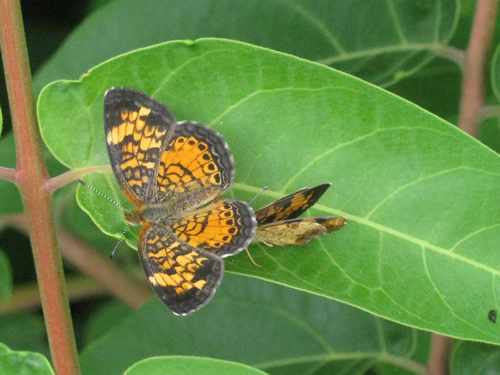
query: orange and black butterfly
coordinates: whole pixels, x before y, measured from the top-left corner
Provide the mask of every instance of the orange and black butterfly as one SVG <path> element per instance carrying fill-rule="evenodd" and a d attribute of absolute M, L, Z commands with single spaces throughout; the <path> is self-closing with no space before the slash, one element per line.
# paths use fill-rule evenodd
<path fill-rule="evenodd" d="M 219 195 L 229 188 L 232 183 L 235 169 L 232 155 L 224 139 L 216 131 L 194 122 L 178 122 L 166 106 L 140 91 L 121 87 L 113 87 L 106 92 L 104 100 L 104 117 L 105 135 L 110 163 L 119 186 L 126 197 L 137 209 L 125 215 L 129 223 L 142 226 L 138 239 L 138 251 L 143 268 L 153 289 L 163 302 L 176 315 L 186 315 L 198 310 L 210 301 L 222 279 L 224 271 L 224 257 L 236 254 L 247 247 L 253 238 L 257 224 L 253 210 L 247 203 L 235 200 L 220 199 Z"/>
<path fill-rule="evenodd" d="M 303 188 L 294 193 L 280 199 L 256 211 L 256 217 L 258 225 L 255 236 L 255 241 L 261 241 L 267 244 L 284 245 L 296 245 L 301 246 L 306 244 L 313 239 L 319 236 L 341 229 L 347 222 L 346 218 L 339 216 L 330 216 L 298 218 L 298 217 L 317 202 L 320 198 L 331 185 L 331 183 L 327 183 L 311 188 Z"/>

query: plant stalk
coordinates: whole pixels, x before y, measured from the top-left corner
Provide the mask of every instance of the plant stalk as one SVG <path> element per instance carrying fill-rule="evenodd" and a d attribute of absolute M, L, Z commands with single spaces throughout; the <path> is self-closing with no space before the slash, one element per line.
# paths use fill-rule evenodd
<path fill-rule="evenodd" d="M 481 109 L 484 105 L 487 70 L 496 21 L 496 17 L 498 5 L 498 0 L 478 0 L 476 10 L 474 22 L 468 47 L 465 56 L 465 65 L 458 125 L 464 131 L 474 137 L 478 136 L 481 117 Z"/>
<path fill-rule="evenodd" d="M 487 70 L 496 20 L 498 5 L 498 0 L 478 0 L 476 10 L 474 22 L 468 47 L 465 54 L 465 65 L 459 116 L 459 127 L 465 132 L 474 137 L 478 136 L 480 123 L 484 116 L 485 93 Z M 429 375 L 444 375 L 449 374 L 449 364 L 454 339 L 433 333 L 428 368 Z"/>
<path fill-rule="evenodd" d="M 28 56 L 19 0 L 0 0 L 0 41 L 16 147 L 18 177 L 17 181 L 23 202 L 28 223 L 38 281 L 53 363 L 57 374 L 62 375 L 80 373 L 77 353 L 62 266 L 62 262 L 57 242 L 49 191 L 41 187 L 49 178 L 42 151 L 42 142 L 37 123 Z"/>

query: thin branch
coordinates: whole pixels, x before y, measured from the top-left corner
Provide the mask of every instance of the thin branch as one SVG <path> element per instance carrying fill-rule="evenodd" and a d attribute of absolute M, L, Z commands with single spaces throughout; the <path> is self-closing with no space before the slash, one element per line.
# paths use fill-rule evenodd
<path fill-rule="evenodd" d="M 480 120 L 484 113 L 482 109 L 484 105 L 486 74 L 489 55 L 491 47 L 496 20 L 496 16 L 498 5 L 498 0 L 478 0 L 475 17 L 470 40 L 465 56 L 465 65 L 459 119 L 459 127 L 467 133 L 475 137 L 478 135 Z M 433 333 L 428 369 L 430 375 L 444 375 L 449 374 L 449 362 L 453 346 L 453 339 L 448 337 Z"/>
<path fill-rule="evenodd" d="M 485 106 L 481 108 L 479 113 L 478 116 L 479 120 L 477 120 L 481 123 L 485 120 L 491 118 L 495 118 L 500 117 L 500 105 L 488 105 L 490 106 Z"/>
<path fill-rule="evenodd" d="M 38 282 L 33 284 L 23 285 L 15 288 L 11 297 L 7 303 L 0 303 L 0 316 L 14 313 L 14 312 L 41 307 L 41 300 L 38 286 Z M 84 277 L 73 277 L 67 280 L 69 299 L 74 302 L 82 300 L 91 297 L 102 295 L 107 293 L 107 290 L 98 284 L 94 280 Z"/>
<path fill-rule="evenodd" d="M 453 346 L 453 338 L 448 337 L 433 333 L 432 338 L 430 356 L 428 364 L 428 375 L 444 375 L 449 374 L 449 362 Z"/>
<path fill-rule="evenodd" d="M 61 258 L 57 245 L 51 203 L 51 194 L 41 188 L 48 177 L 47 169 L 43 156 L 42 144 L 36 117 L 35 107 L 28 56 L 19 0 L 0 0 L 0 42 L 16 148 L 18 179 L 17 183 L 23 202 L 30 231 L 30 237 L 41 295 L 42 303 L 53 363 L 57 374 L 62 375 L 80 373 L 76 347 L 64 278 Z"/>
<path fill-rule="evenodd" d="M 465 68 L 465 61 L 466 55 L 464 51 L 460 49 L 446 45 L 435 45 L 437 46 L 431 50 L 438 56 L 448 59 L 457 63 L 463 71 Z"/>
<path fill-rule="evenodd" d="M 10 181 L 14 183 L 16 183 L 18 179 L 18 174 L 16 170 L 16 169 L 4 167 L 0 166 L 0 179 L 2 179 Z"/>
<path fill-rule="evenodd" d="M 111 165 L 107 165 L 105 166 L 97 166 L 80 168 L 76 170 L 70 170 L 58 176 L 48 179 L 44 184 L 43 188 L 50 192 L 53 192 L 62 187 L 81 178 L 85 175 L 91 173 L 103 173 L 111 171 Z"/>
<path fill-rule="evenodd" d="M 459 127 L 467 133 L 475 137 L 478 135 L 479 127 L 479 113 L 484 104 L 487 66 L 491 49 L 493 35 L 496 21 L 496 17 L 498 5 L 498 0 L 478 0 L 477 4 L 475 17 L 470 40 L 466 53 L 465 68 L 461 99 L 459 119 Z"/>
<path fill-rule="evenodd" d="M 379 356 L 379 360 L 383 362 L 390 363 L 402 369 L 408 370 L 409 372 L 420 375 L 429 375 L 427 367 L 416 361 L 411 360 L 408 358 L 400 356 L 387 354 L 380 357 Z"/>
<path fill-rule="evenodd" d="M 97 253 L 93 248 L 85 244 L 81 240 L 64 230 L 58 229 L 58 235 L 61 251 L 63 258 L 85 274 L 91 277 L 133 309 L 137 308 L 145 302 L 152 294 L 150 287 L 145 283 L 138 282 L 124 272 L 113 262 Z M 7 216 L 6 220 L 20 230 L 26 232 L 28 228 L 27 223 L 23 215 L 15 215 L 11 216 Z"/>

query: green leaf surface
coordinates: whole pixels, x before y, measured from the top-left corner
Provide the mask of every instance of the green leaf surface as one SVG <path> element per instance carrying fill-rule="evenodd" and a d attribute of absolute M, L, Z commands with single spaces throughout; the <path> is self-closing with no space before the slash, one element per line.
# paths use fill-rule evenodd
<path fill-rule="evenodd" d="M 0 302 L 7 302 L 10 298 L 12 294 L 13 283 L 12 272 L 9 260 L 6 254 L 0 249 Z"/>
<path fill-rule="evenodd" d="M 151 0 L 140 2 L 133 0 L 120 0 L 111 3 L 88 17 L 68 39 L 55 55 L 38 73 L 35 80 L 35 92 L 39 92 L 43 86 L 57 79 L 75 79 L 94 66 L 112 57 L 135 49 L 170 40 L 214 37 L 238 40 L 288 53 L 331 66 L 380 85 L 388 85 L 411 75 L 434 56 L 433 49 L 447 43 L 455 29 L 459 12 L 458 2 L 454 0 L 430 0 L 423 2 L 389 2 L 382 0 L 367 1 L 363 0 L 206 0 L 201 2 L 196 0 Z"/>
<path fill-rule="evenodd" d="M 471 374 L 478 375 L 496 374 L 500 373 L 500 348 L 497 346 L 474 342 L 465 342 L 463 341 L 454 343 L 453 351 L 450 362 L 450 373 L 453 375 L 467 375 Z"/>
<path fill-rule="evenodd" d="M 122 303 L 115 301 L 111 301 L 106 304 L 95 311 L 89 319 L 85 332 L 84 343 L 90 343 L 114 328 L 118 322 L 120 322 L 126 318 L 131 311 L 130 307 L 127 306 Z"/>
<path fill-rule="evenodd" d="M 207 358 L 185 357 L 157 357 L 144 360 L 135 364 L 125 371 L 124 375 L 160 374 L 179 375 L 197 375 L 201 374 L 206 375 L 235 374 L 233 375 L 265 375 L 266 373 L 256 369 L 241 364 Z"/>
<path fill-rule="evenodd" d="M 156 297 L 129 316 L 105 336 L 85 348 L 81 353 L 80 360 L 83 374 L 120 374 L 135 362 L 153 356 L 188 355 L 226 360 L 246 364 L 272 374 L 363 374 L 377 362 L 393 363 L 401 369 L 423 371 L 428 354 L 420 355 L 417 349 L 425 351 L 429 349 L 430 334 L 384 320 L 352 307 L 331 300 L 259 280 L 228 274 L 212 302 L 197 313 L 186 317 L 175 317 Z"/>
<path fill-rule="evenodd" d="M 42 315 L 31 312 L 19 312 L 15 314 L 5 315 L 0 318 L 0 338 L 1 342 L 13 350 L 25 350 L 33 352 L 37 352 L 47 356 L 50 355 L 47 339 L 47 335 Z"/>
<path fill-rule="evenodd" d="M 12 351 L 7 347 L 0 343 L 0 374 L 4 374 L 8 375 L 12 374 L 21 375 L 53 375 L 54 373 L 48 360 L 42 355 L 38 353 L 19 351 L 20 352 Z"/>
<path fill-rule="evenodd" d="M 481 123 L 479 138 L 480 141 L 487 146 L 498 153 L 500 153 L 500 125 L 498 117 L 493 117 L 487 119 Z"/>
<path fill-rule="evenodd" d="M 196 120 L 216 129 L 225 137 L 234 155 L 237 171 L 231 196 L 248 201 L 265 185 L 270 187 L 254 204 L 257 208 L 300 188 L 330 182 L 335 183 L 310 213 L 314 215 L 342 215 L 350 220 L 340 232 L 321 237 L 304 248 L 269 248 L 259 245 L 249 247 L 255 259 L 263 268 L 254 267 L 244 254 L 226 260 L 227 270 L 275 282 L 348 303 L 401 323 L 455 337 L 495 343 L 500 343 L 499 328 L 484 321 L 484 314 L 498 307 L 500 259 L 495 248 L 500 241 L 500 165 L 498 155 L 451 125 L 408 102 L 371 85 L 323 66 L 290 56 L 236 42 L 208 39 L 193 43 L 171 42 L 121 56 L 95 68 L 77 82 L 61 81 L 48 86 L 40 96 L 38 111 L 44 140 L 60 161 L 73 169 L 109 171 L 102 119 L 103 94 L 108 87 L 119 85 L 139 89 L 167 104 L 179 120 Z M 104 232 L 119 236 L 125 224 L 121 211 L 90 190 L 79 188 L 78 199 Z M 108 173 L 90 176 L 88 181 L 96 188 L 127 205 L 112 175 Z"/>
<path fill-rule="evenodd" d="M 71 201 L 64 201 L 60 202 L 60 206 L 64 207 L 61 220 L 65 227 L 73 233 L 77 235 L 102 253 L 103 255 L 108 256 L 116 244 L 117 240 L 104 234 L 96 225 L 85 212 L 82 211 L 75 198 L 75 194 L 77 189 L 77 183 L 73 183 Z M 101 210 L 103 202 L 109 203 L 103 198 L 102 197 Z"/>

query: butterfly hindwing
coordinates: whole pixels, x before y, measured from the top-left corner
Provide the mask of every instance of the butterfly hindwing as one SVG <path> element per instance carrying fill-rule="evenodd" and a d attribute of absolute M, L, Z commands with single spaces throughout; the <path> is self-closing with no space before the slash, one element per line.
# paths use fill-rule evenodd
<path fill-rule="evenodd" d="M 194 212 L 187 214 L 173 225 L 174 232 L 178 237 L 192 246 L 203 249 L 222 257 L 236 254 L 248 246 L 254 235 L 257 224 L 252 214 L 253 211 L 247 203 L 234 200 L 219 200 L 214 203 Z"/>
<path fill-rule="evenodd" d="M 328 216 L 326 217 L 315 217 L 291 219 L 276 222 L 263 225 L 257 229 L 255 239 L 270 244 L 278 245 L 282 246 L 287 245 L 294 245 L 303 246 L 316 237 L 338 230 L 344 226 L 347 221 L 344 217 L 334 216 Z"/>
<path fill-rule="evenodd" d="M 318 224 L 322 225 L 326 229 L 326 233 L 328 233 L 339 230 L 340 229 L 347 223 L 347 219 L 345 217 L 337 216 L 325 216 L 323 217 L 316 217 L 310 218 L 315 220 Z"/>
<path fill-rule="evenodd" d="M 153 289 L 167 307 L 174 313 L 178 315 L 187 315 L 205 306 L 212 298 L 223 277 L 224 263 L 221 258 L 204 250 L 193 247 L 181 240 L 167 227 L 155 224 L 151 225 L 145 223 L 138 238 L 138 248 L 141 262 L 150 283 Z"/>

